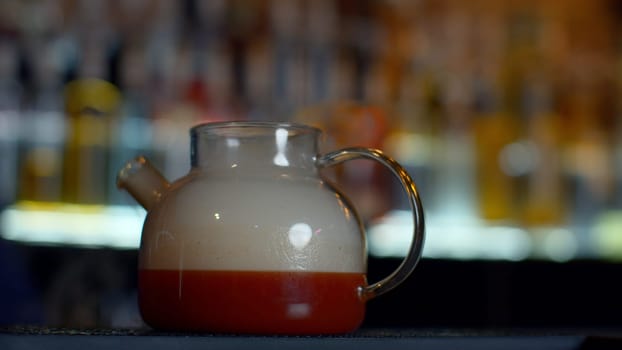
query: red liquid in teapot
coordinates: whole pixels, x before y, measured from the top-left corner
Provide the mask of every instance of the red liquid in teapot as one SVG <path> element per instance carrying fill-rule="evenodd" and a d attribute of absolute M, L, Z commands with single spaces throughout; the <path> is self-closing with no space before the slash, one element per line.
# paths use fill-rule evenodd
<path fill-rule="evenodd" d="M 304 272 L 285 271 L 281 272 L 247 271 L 139 270 L 139 305 L 145 322 L 156 329 L 240 333 L 307 334 L 318 333 L 343 333 L 355 330 L 363 322 L 365 306 L 363 301 L 359 298 L 357 288 L 366 284 L 365 274 L 357 273 Z"/>

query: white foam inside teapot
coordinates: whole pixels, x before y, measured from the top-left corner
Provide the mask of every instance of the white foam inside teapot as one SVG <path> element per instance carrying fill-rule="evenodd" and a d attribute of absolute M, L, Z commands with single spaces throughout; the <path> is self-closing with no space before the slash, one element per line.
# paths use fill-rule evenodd
<path fill-rule="evenodd" d="M 342 272 L 364 272 L 366 267 L 364 243 L 356 216 L 340 195 L 328 190 L 320 179 L 268 181 L 257 181 L 221 178 L 200 179 L 201 175 L 191 175 L 171 186 L 163 201 L 149 212 L 142 234 L 140 267 L 147 269 L 204 270 L 287 271 Z"/>

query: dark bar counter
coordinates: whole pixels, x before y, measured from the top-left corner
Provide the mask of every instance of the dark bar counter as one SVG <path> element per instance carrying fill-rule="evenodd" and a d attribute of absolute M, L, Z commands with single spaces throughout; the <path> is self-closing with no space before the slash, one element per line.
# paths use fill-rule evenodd
<path fill-rule="evenodd" d="M 505 350 L 520 349 L 542 350 L 599 349 L 622 349 L 622 330 L 552 330 L 548 331 L 510 330 L 485 331 L 481 330 L 415 329 L 363 329 L 351 334 L 332 336 L 246 336 L 211 334 L 184 334 L 162 333 L 145 330 L 80 330 L 22 327 L 12 327 L 0 330 L 0 348 L 11 350 L 16 349 L 77 350 L 118 349 L 140 350 L 177 349 L 307 349 L 417 349 L 421 350 L 432 349 L 501 349 Z"/>

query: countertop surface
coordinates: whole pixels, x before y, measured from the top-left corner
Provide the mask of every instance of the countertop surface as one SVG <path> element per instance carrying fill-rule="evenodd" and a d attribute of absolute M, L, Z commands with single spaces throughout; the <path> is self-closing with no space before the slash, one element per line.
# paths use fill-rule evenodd
<path fill-rule="evenodd" d="M 133 350 L 148 349 L 285 349 L 367 349 L 501 349 L 505 350 L 524 349 L 622 349 L 622 330 L 610 329 L 601 329 L 527 330 L 523 329 L 503 330 L 412 329 L 362 329 L 351 334 L 323 336 L 292 336 L 166 333 L 147 330 L 115 329 L 99 329 L 85 330 L 36 327 L 0 327 L 0 349 L 78 349 L 82 350 L 111 349 L 129 349 Z"/>

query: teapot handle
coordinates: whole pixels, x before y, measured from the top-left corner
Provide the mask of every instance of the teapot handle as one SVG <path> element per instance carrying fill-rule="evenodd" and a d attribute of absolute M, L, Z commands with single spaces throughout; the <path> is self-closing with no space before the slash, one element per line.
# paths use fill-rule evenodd
<path fill-rule="evenodd" d="M 424 213 L 423 208 L 415 183 L 404 168 L 393 159 L 377 149 L 354 147 L 331 152 L 319 157 L 317 163 L 319 167 L 327 167 L 339 164 L 346 161 L 361 158 L 371 159 L 379 162 L 390 170 L 395 177 L 399 180 L 408 196 L 409 202 L 413 216 L 413 236 L 411 245 L 407 255 L 395 271 L 380 281 L 366 286 L 359 287 L 359 292 L 363 300 L 368 300 L 385 293 L 391 290 L 403 282 L 412 272 L 421 258 L 425 235 Z"/>

